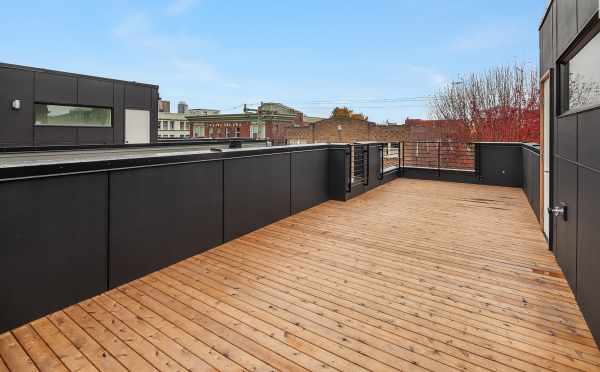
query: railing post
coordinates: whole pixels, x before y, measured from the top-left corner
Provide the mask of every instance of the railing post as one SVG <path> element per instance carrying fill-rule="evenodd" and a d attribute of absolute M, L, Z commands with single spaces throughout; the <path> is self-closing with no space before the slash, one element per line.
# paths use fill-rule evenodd
<path fill-rule="evenodd" d="M 401 163 L 401 176 L 404 176 L 405 168 L 405 142 L 403 141 L 400 143 L 401 147 L 402 160 Z M 399 167 L 400 165 L 400 159 L 399 161 Z"/>
<path fill-rule="evenodd" d="M 352 168 L 353 159 L 352 154 L 352 145 L 348 144 L 346 147 L 345 152 L 347 166 L 346 179 L 346 192 L 350 193 L 351 191 L 353 173 Z"/>
<path fill-rule="evenodd" d="M 363 183 L 365 186 L 369 184 L 369 164 L 370 160 L 369 153 L 369 146 L 368 144 L 364 144 L 362 145 L 363 157 Z"/>
<path fill-rule="evenodd" d="M 377 145 L 380 153 L 380 173 L 378 178 L 379 180 L 383 180 L 384 168 L 384 144 L 382 143 Z"/>
<path fill-rule="evenodd" d="M 438 141 L 437 152 L 437 163 L 438 177 L 441 177 L 441 170 L 440 155 L 441 141 Z"/>

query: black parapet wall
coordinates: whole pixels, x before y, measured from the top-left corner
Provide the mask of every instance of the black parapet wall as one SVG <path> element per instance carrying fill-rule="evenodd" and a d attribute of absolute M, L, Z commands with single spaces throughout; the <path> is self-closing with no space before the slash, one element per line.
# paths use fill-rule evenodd
<path fill-rule="evenodd" d="M 479 177 L 482 184 L 490 185 L 516 187 L 522 187 L 523 183 L 523 170 L 522 143 L 478 143 L 479 148 L 478 151 Z"/>
<path fill-rule="evenodd" d="M 540 160 L 539 147 L 535 145 L 522 145 L 522 151 L 523 167 L 522 171 L 523 177 L 523 189 L 528 199 L 530 205 L 539 221 L 541 212 L 540 201 Z"/>
<path fill-rule="evenodd" d="M 336 185 L 344 186 L 345 168 L 345 145 L 306 145 L 271 148 L 249 148 L 164 156 L 158 146 L 155 153 L 136 158 L 107 156 L 106 160 L 98 159 L 69 163 L 54 163 L 43 159 L 49 154 L 40 152 L 39 163 L 29 162 L 14 169 L 0 168 L 0 205 L 4 206 L 0 219 L 0 234 L 3 238 L 0 250 L 0 281 L 6 284 L 0 294 L 0 332 L 7 330 L 130 281 L 323 202 L 340 193 Z M 341 177 L 342 181 L 333 181 L 332 177 Z"/>
<path fill-rule="evenodd" d="M 0 148 L 95 145 L 112 144 L 124 144 L 125 109 L 149 110 L 150 114 L 150 143 L 157 142 L 157 119 L 158 86 L 43 69 L 0 63 Z M 34 107 L 35 103 L 108 108 L 112 110 L 112 127 L 58 126 L 34 126 Z M 19 100 L 22 108 L 15 110 L 11 105 L 14 100 Z"/>

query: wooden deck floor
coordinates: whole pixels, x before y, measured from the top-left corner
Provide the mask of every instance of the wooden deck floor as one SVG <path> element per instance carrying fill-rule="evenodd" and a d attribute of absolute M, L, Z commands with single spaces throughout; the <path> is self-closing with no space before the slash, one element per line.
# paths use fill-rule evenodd
<path fill-rule="evenodd" d="M 117 289 L 38 320 L 0 336 L 0 371 L 47 371 L 244 370 L 445 371 L 449 370 L 536 371 L 600 370 L 600 354 L 552 254 L 548 252 L 534 216 L 521 189 L 399 179 L 346 203 L 328 202 Z"/>

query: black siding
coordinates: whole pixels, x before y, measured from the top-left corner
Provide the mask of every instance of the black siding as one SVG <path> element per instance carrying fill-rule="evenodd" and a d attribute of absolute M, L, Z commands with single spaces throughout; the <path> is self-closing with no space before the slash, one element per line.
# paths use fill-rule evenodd
<path fill-rule="evenodd" d="M 291 199 L 290 168 L 291 162 L 290 153 L 285 154 L 277 154 L 260 157 L 250 157 L 228 160 L 224 160 L 224 216 L 225 220 L 224 233 L 225 242 L 291 215 Z"/>
<path fill-rule="evenodd" d="M 46 146 L 124 144 L 124 111 L 127 108 L 150 110 L 150 143 L 157 142 L 157 113 L 158 87 L 149 85 L 114 80 L 11 65 L 0 64 L 0 100 L 6 104 L 0 105 L 0 148 L 33 146 L 38 147 Z M 113 119 L 113 128 L 94 128 L 84 127 L 34 126 L 34 118 L 33 107 L 36 102 L 40 103 L 82 106 L 104 107 L 112 109 Z M 11 110 L 10 103 L 15 99 L 20 99 L 22 108 L 18 110 Z"/>
<path fill-rule="evenodd" d="M 158 167 L 112 172 L 110 178 L 110 288 L 114 287 L 191 256 L 222 243 L 223 239 L 222 234 L 222 162 L 214 161 L 203 163 Z"/>
<path fill-rule="evenodd" d="M 291 188 L 292 214 L 297 213 L 326 201 L 329 199 L 329 178 L 328 171 L 329 161 L 328 150 L 311 150 L 313 151 L 295 152 L 291 154 Z"/>
<path fill-rule="evenodd" d="M 0 203 L 3 211 L 0 215 L 0 233 L 2 240 L 0 267 L 0 282 L 3 288 L 0 292 L 0 331 L 9 329 L 100 293 L 106 289 L 107 231 L 107 177 L 105 173 L 32 180 L 24 182 L 0 183 Z"/>

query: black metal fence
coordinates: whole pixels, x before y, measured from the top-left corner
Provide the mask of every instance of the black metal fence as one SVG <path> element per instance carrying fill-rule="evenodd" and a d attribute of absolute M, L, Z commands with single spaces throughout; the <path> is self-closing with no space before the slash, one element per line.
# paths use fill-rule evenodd
<path fill-rule="evenodd" d="M 477 146 L 473 143 L 445 142 L 397 142 L 383 144 L 381 154 L 381 172 L 384 173 L 399 169 L 412 168 L 442 171 L 454 171 L 477 172 Z"/>
<path fill-rule="evenodd" d="M 350 178 L 348 188 L 350 189 L 353 184 L 363 183 L 363 185 L 367 185 L 369 181 L 368 173 L 369 169 L 369 145 L 354 143 L 356 144 L 349 145 L 346 154 L 350 159 L 348 163 L 350 168 Z"/>
<path fill-rule="evenodd" d="M 471 143 L 445 142 L 402 142 L 401 162 L 402 168 L 423 168 L 441 170 L 476 171 L 476 145 Z"/>

